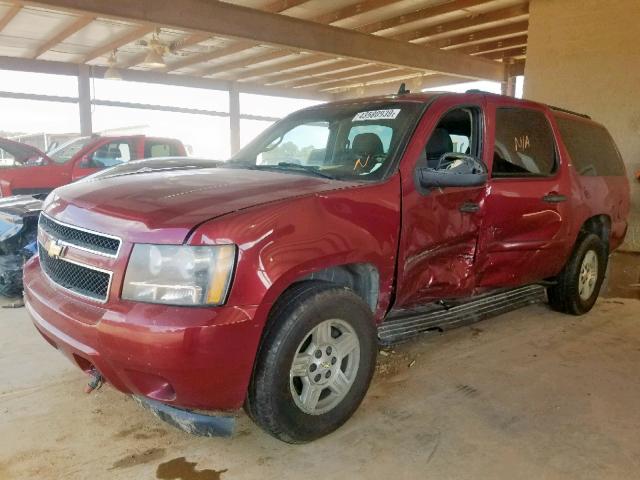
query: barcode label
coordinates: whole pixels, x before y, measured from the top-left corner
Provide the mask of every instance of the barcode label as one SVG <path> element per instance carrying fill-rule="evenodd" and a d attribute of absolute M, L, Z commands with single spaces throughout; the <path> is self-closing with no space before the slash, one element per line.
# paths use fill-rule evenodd
<path fill-rule="evenodd" d="M 353 119 L 354 122 L 359 121 L 384 120 L 392 120 L 396 118 L 402 109 L 385 109 L 383 110 L 379 110 L 360 112 L 355 115 Z"/>

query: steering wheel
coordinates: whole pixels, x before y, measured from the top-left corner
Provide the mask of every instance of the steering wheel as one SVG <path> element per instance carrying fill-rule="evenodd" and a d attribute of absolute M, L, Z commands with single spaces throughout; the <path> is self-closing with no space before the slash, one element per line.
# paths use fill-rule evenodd
<path fill-rule="evenodd" d="M 462 153 L 452 152 L 446 152 L 440 158 L 436 170 L 450 171 L 463 168 L 469 170 L 469 173 L 487 173 L 486 165 L 473 156 Z"/>

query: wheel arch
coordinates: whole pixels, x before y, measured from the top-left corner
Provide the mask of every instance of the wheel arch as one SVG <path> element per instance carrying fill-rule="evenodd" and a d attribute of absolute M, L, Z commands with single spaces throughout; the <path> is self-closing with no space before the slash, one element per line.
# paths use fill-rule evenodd
<path fill-rule="evenodd" d="M 350 289 L 357 295 L 370 307 L 372 314 L 376 312 L 380 293 L 380 275 L 378 269 L 372 263 L 348 263 L 350 264 L 337 265 L 331 266 L 311 273 L 297 280 L 294 284 L 303 281 L 323 280 Z"/>
<path fill-rule="evenodd" d="M 364 261 L 348 262 L 336 262 L 332 264 L 311 269 L 303 268 L 296 269 L 282 276 L 269 290 L 265 296 L 266 303 L 270 304 L 270 311 L 276 302 L 286 294 L 293 287 L 301 282 L 318 281 L 328 282 L 340 287 L 344 287 L 352 291 L 368 305 L 373 315 L 380 311 L 381 306 L 381 293 L 384 288 L 379 267 L 372 263 Z"/>
<path fill-rule="evenodd" d="M 611 217 L 606 214 L 599 214 L 588 218 L 581 225 L 576 243 L 586 235 L 592 233 L 598 236 L 608 247 L 610 242 L 611 230 Z"/>

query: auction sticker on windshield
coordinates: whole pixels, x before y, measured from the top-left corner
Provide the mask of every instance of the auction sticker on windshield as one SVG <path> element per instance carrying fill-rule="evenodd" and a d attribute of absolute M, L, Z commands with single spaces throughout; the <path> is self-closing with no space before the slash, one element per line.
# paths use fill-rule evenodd
<path fill-rule="evenodd" d="M 396 118 L 402 109 L 385 109 L 383 110 L 379 110 L 360 112 L 355 115 L 353 119 L 354 122 L 359 121 L 384 120 L 392 120 Z"/>

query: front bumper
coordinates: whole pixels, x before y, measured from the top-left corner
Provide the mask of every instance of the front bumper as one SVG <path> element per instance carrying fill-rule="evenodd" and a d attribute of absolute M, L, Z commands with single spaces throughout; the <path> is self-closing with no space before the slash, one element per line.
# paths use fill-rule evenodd
<path fill-rule="evenodd" d="M 112 386 L 120 391 L 178 407 L 226 411 L 239 409 L 244 402 L 263 323 L 256 316 L 256 308 L 217 307 L 213 308 L 193 308 L 164 306 L 121 301 L 98 305 L 77 297 L 52 283 L 42 272 L 37 257 L 27 263 L 24 273 L 25 293 L 25 305 L 37 329 L 47 341 L 87 373 L 97 369 Z"/>

